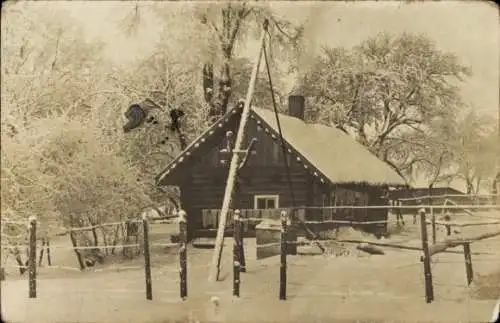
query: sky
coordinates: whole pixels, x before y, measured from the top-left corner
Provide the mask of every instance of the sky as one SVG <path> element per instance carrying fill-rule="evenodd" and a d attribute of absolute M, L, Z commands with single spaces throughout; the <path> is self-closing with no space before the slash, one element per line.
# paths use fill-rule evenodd
<path fill-rule="evenodd" d="M 420 1 L 416 2 L 396 1 L 347 1 L 325 1 L 311 2 L 305 1 L 285 2 L 271 2 L 272 7 L 284 18 L 296 23 L 304 24 L 307 43 L 307 51 L 309 55 L 317 54 L 323 45 L 351 47 L 370 37 L 382 32 L 397 34 L 403 32 L 423 34 L 433 40 L 442 51 L 455 53 L 462 63 L 471 67 L 473 75 L 461 85 L 461 92 L 465 101 L 478 111 L 498 119 L 499 109 L 500 68 L 499 64 L 500 50 L 499 8 L 492 2 L 482 1 Z M 54 1 L 49 5 L 65 7 L 76 20 L 84 24 L 88 39 L 97 39 L 106 42 L 106 57 L 119 64 L 126 64 L 151 52 L 160 36 L 159 21 L 149 15 L 135 38 L 127 38 L 117 26 L 117 22 L 133 9 L 135 2 L 127 1 Z M 186 2 L 163 3 L 167 9 L 185 6 Z M 246 50 L 249 57 L 255 56 L 255 43 L 250 42 Z M 140 0 L 141 5 L 147 7 L 150 3 Z"/>
<path fill-rule="evenodd" d="M 461 88 L 465 101 L 478 110 L 498 118 L 499 112 L 499 75 L 500 36 L 498 8 L 493 3 L 484 1 L 460 1 L 416 2 L 412 3 L 395 1 L 320 2 L 298 1 L 296 2 L 275 2 L 271 4 L 283 17 L 295 22 L 304 24 L 309 53 L 318 53 L 322 45 L 351 47 L 370 37 L 382 32 L 396 33 L 405 32 L 423 34 L 435 41 L 441 50 L 456 53 L 463 64 L 470 66 L 474 75 L 464 83 Z M 134 2 L 101 1 L 97 2 L 61 2 L 75 17 L 85 23 L 85 28 L 89 37 L 103 40 L 107 45 L 106 53 L 113 61 L 124 63 L 147 54 L 153 49 L 161 31 L 156 20 L 150 16 L 137 37 L 130 39 L 117 27 L 117 21 L 125 16 L 133 8 Z M 164 4 L 167 8 L 186 5 L 182 2 Z M 248 56 L 254 55 L 255 49 L 248 45 Z M 141 2 L 143 6 L 148 6 L 148 2 Z"/>

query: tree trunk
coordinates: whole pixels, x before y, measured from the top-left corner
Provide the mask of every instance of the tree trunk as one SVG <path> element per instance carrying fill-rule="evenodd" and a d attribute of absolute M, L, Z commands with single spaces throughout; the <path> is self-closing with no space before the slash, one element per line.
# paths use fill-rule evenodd
<path fill-rule="evenodd" d="M 104 227 L 101 227 L 102 236 L 103 240 L 103 244 L 106 245 L 108 245 L 107 240 L 106 233 L 106 229 L 105 231 Z M 105 254 L 108 255 L 109 253 L 109 252 L 108 248 L 105 248 Z"/>
<path fill-rule="evenodd" d="M 111 254 L 114 255 L 115 253 L 115 247 L 118 241 L 119 232 L 122 225 L 120 224 L 118 225 L 117 225 L 115 229 L 114 236 L 112 243 L 113 246 L 111 250 Z"/>
<path fill-rule="evenodd" d="M 500 194 L 500 172 L 498 172 L 492 182 L 491 194 L 493 195 L 492 200 L 492 204 L 497 205 L 495 204 L 500 203 L 500 198 L 497 196 L 495 195 Z"/>
<path fill-rule="evenodd" d="M 92 230 L 93 240 L 94 246 L 97 246 L 98 244 L 98 237 L 97 233 L 96 228 L 93 228 Z"/>
<path fill-rule="evenodd" d="M 474 189 L 472 181 L 470 178 L 466 178 L 466 186 L 467 190 L 466 194 L 469 195 L 473 193 L 473 187 Z"/>
<path fill-rule="evenodd" d="M 19 267 L 20 276 L 21 275 L 23 275 L 27 268 L 25 268 L 25 263 L 23 263 L 20 253 L 17 253 L 15 256 L 16 261 Z"/>
<path fill-rule="evenodd" d="M 203 69 L 203 81 L 204 97 L 206 102 L 211 106 L 212 106 L 213 102 L 212 102 L 214 90 L 214 85 L 213 68 L 213 64 L 207 63 L 205 63 Z"/>
<path fill-rule="evenodd" d="M 221 117 L 227 110 L 227 108 L 232 91 L 232 82 L 230 72 L 230 53 L 225 53 L 224 58 L 223 65 L 221 69 L 221 75 L 219 83 L 218 103 L 220 104 L 219 112 Z"/>

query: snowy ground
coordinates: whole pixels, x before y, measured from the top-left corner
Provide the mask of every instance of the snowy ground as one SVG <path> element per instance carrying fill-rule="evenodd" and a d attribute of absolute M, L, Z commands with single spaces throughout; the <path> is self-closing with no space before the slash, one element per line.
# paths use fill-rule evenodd
<path fill-rule="evenodd" d="M 246 239 L 247 273 L 242 273 L 241 298 L 235 300 L 231 295 L 232 288 L 231 271 L 231 239 L 227 239 L 224 250 L 222 280 L 214 284 L 207 283 L 208 269 L 212 251 L 189 248 L 188 287 L 188 300 L 179 300 L 179 292 L 176 254 L 168 254 L 163 250 L 153 249 L 153 301 L 145 300 L 144 271 L 141 258 L 132 261 L 102 265 L 103 268 L 117 268 L 100 272 L 82 272 L 57 269 L 40 268 L 36 299 L 28 299 L 28 281 L 11 272 L 1 286 L 2 319 L 11 322 L 184 322 L 190 321 L 261 322 L 352 322 L 356 321 L 453 322 L 487 322 L 491 317 L 495 299 L 479 300 L 470 293 L 475 286 L 467 287 L 463 254 L 439 254 L 433 257 L 432 271 L 434 280 L 435 300 L 432 304 L 425 304 L 422 267 L 419 251 L 384 249 L 387 254 L 379 256 L 358 256 L 354 253 L 349 257 L 313 256 L 289 256 L 287 301 L 278 301 L 279 259 L 275 257 L 259 261 L 255 260 L 255 239 Z M 472 256 L 474 272 L 478 280 L 487 273 L 500 272 L 500 239 L 496 238 L 472 244 L 472 252 L 480 252 L 484 254 Z M 74 254 L 70 251 L 53 248 L 53 264 L 76 267 Z M 418 246 L 417 225 L 388 240 L 403 241 L 407 244 Z M 210 300 L 215 295 L 221 300 L 217 311 Z M 54 245 L 67 245 L 69 238 L 61 237 Z M 500 274 L 498 280 L 489 282 L 500 286 Z"/>

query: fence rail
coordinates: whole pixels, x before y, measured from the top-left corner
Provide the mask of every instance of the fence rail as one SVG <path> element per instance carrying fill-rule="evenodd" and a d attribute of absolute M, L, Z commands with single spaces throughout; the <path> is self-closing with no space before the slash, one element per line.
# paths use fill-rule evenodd
<path fill-rule="evenodd" d="M 487 226 L 500 224 L 500 220 L 492 221 L 470 221 L 462 222 L 437 220 L 427 212 L 438 207 L 431 205 L 405 206 L 395 205 L 373 206 L 360 206 L 346 205 L 326 207 L 304 207 L 273 210 L 262 212 L 258 210 L 235 210 L 231 217 L 231 223 L 234 227 L 233 263 L 233 296 L 240 297 L 241 280 L 240 273 L 245 272 L 245 259 L 242 238 L 245 224 L 262 221 L 268 214 L 268 219 L 275 220 L 281 224 L 281 230 L 280 241 L 267 244 L 269 246 L 280 246 L 280 269 L 279 300 L 286 300 L 287 268 L 287 250 L 289 246 L 300 245 L 313 245 L 330 241 L 334 242 L 365 243 L 376 246 L 415 250 L 423 252 L 421 260 L 424 265 L 424 272 L 427 302 L 433 302 L 434 296 L 432 277 L 431 258 L 435 254 L 443 252 L 458 252 L 447 249 L 463 245 L 464 260 L 466 265 L 466 277 L 468 285 L 472 280 L 472 265 L 470 244 L 500 235 L 500 230 L 494 231 L 479 235 L 453 236 L 435 243 L 428 242 L 427 225 L 452 227 Z M 321 221 L 307 219 L 307 210 L 322 210 L 346 209 L 375 209 L 388 210 L 409 209 L 417 211 L 420 216 L 422 247 L 408 246 L 386 243 L 369 241 L 334 239 L 310 239 L 306 241 L 292 241 L 288 240 L 287 230 L 291 228 L 288 218 L 293 211 L 304 217 L 304 223 L 313 225 L 330 224 L 360 225 L 386 224 L 394 221 L 385 220 L 375 221 L 360 221 L 331 219 Z M 188 267 L 186 242 L 186 213 L 181 210 L 177 219 L 164 219 L 159 223 L 177 223 L 179 227 L 179 243 L 150 243 L 149 238 L 149 224 L 154 221 L 144 217 L 141 221 L 137 220 L 108 223 L 80 228 L 69 228 L 69 232 L 89 230 L 100 227 L 113 226 L 134 222 L 143 224 L 145 285 L 146 299 L 152 300 L 152 287 L 151 268 L 149 246 L 168 247 L 179 247 L 179 268 L 170 272 L 178 272 L 179 296 L 184 301 L 188 295 L 188 288 L 187 279 Z M 29 228 L 28 232 L 29 244 L 19 245 L 2 245 L 2 248 L 27 248 L 29 252 L 29 261 L 26 266 L 18 266 L 28 270 L 29 276 L 29 298 L 37 297 L 36 288 L 37 267 L 36 256 L 36 240 L 37 220 L 32 218 L 28 221 L 21 223 Z M 133 244 L 61 247 L 53 247 L 76 250 L 139 247 L 139 242 Z M 500 210 L 500 206 L 494 205 L 445 205 L 438 208 L 449 209 L 489 209 Z M 59 266 L 49 266 L 48 269 L 55 269 Z M 432 241 L 436 240 L 434 231 Z M 202 267 L 208 268 L 209 264 Z M 197 268 L 193 265 L 190 269 Z"/>
<path fill-rule="evenodd" d="M 144 232 L 143 236 L 145 249 L 144 253 L 146 285 L 146 299 L 152 300 L 152 285 L 149 246 L 179 246 L 180 270 L 181 275 L 180 280 L 180 298 L 184 300 L 187 296 L 187 279 L 186 242 L 186 214 L 181 209 L 175 222 L 170 219 L 162 220 L 162 223 L 179 223 L 179 243 L 149 243 L 149 220 L 146 214 L 141 220 L 132 220 L 94 225 L 85 227 L 71 228 L 65 228 L 65 232 L 71 235 L 73 246 L 52 246 L 50 248 L 75 250 L 80 264 L 80 269 L 68 267 L 53 266 L 49 263 L 48 269 L 84 270 L 85 266 L 79 250 L 89 250 L 115 248 L 122 248 L 139 247 L 140 243 L 117 245 L 77 246 L 74 238 L 71 234 L 80 231 L 85 231 L 108 226 L 115 226 L 130 223 L 142 223 Z M 26 264 L 17 266 L 8 266 L 24 270 L 28 269 L 29 298 L 37 298 L 37 264 L 36 260 L 37 252 L 37 226 L 38 220 L 34 217 L 30 217 L 27 222 L 19 221 L 2 221 L 2 223 L 12 223 L 16 224 L 27 225 L 29 229 L 27 233 L 27 245 L 22 245 L 18 244 L 12 245 L 1 245 L 1 249 L 27 248 L 29 257 Z M 96 272 L 101 271 L 116 270 L 119 268 L 103 268 L 92 270 Z M 137 269 L 142 267 L 134 266 L 129 268 Z M 44 239 L 44 246 L 49 246 Z M 47 254 L 49 257 L 49 249 L 47 249 Z M 45 239 L 49 236 L 45 234 Z"/>
<path fill-rule="evenodd" d="M 449 252 L 449 248 L 463 246 L 463 250 L 466 273 L 466 281 L 469 286 L 473 279 L 473 271 L 470 244 L 477 243 L 482 240 L 500 236 L 500 230 L 496 230 L 480 234 L 471 234 L 463 236 L 453 237 L 449 237 L 443 241 L 435 242 L 432 246 L 428 240 L 428 232 L 427 228 L 428 224 L 437 224 L 434 216 L 431 221 L 427 220 L 427 216 L 425 207 L 419 206 L 419 210 L 422 247 L 414 247 L 380 243 L 369 241 L 354 241 L 360 243 L 359 248 L 363 243 L 365 248 L 371 245 L 377 246 L 377 245 L 422 251 L 423 253 L 420 259 L 424 266 L 425 298 L 427 303 L 434 302 L 434 285 L 432 275 L 431 257 L 438 253 Z M 287 262 L 286 258 L 288 254 L 287 250 L 287 246 L 296 245 L 312 245 L 314 241 L 288 241 L 285 234 L 287 230 L 287 216 L 286 212 L 282 212 L 283 219 L 281 222 L 281 240 L 278 242 L 273 242 L 260 245 L 264 247 L 281 246 L 280 251 L 280 291 L 279 300 L 286 300 L 286 286 L 287 276 L 286 274 Z M 447 221 L 438 223 L 447 226 L 453 225 L 458 226 L 485 225 L 495 225 L 500 223 L 500 221 L 458 223 Z M 344 241 L 340 239 L 318 240 L 323 243 L 327 241 L 336 242 Z M 314 221 L 314 223 L 321 223 L 321 221 Z M 494 261 L 492 258 L 488 261 Z M 496 205 L 495 208 L 500 208 Z M 329 223 L 330 221 L 324 221 Z"/>

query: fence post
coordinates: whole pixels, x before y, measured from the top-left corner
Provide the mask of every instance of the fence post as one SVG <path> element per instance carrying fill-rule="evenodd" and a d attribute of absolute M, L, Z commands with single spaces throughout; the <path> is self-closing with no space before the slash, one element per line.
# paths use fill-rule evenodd
<path fill-rule="evenodd" d="M 150 260 L 149 237 L 149 228 L 147 214 L 143 214 L 142 217 L 143 230 L 144 248 L 145 271 L 146 294 L 146 300 L 152 300 L 152 288 L 151 269 Z"/>
<path fill-rule="evenodd" d="M 36 253 L 37 255 L 36 248 L 36 233 L 37 221 L 35 216 L 30 216 L 29 219 L 29 259 L 28 263 L 29 269 L 29 298 L 36 298 Z"/>
<path fill-rule="evenodd" d="M 402 208 L 403 206 L 403 202 L 399 200 L 398 203 L 398 209 L 399 215 L 401 219 L 403 226 L 405 226 L 405 222 L 402 212 L 403 214 L 403 210 Z"/>
<path fill-rule="evenodd" d="M 44 250 L 45 244 L 46 246 L 45 239 L 44 237 L 42 240 L 41 250 L 38 263 L 38 267 L 41 267 L 42 265 Z"/>
<path fill-rule="evenodd" d="M 470 243 L 464 243 L 463 245 L 465 262 L 466 270 L 467 284 L 470 285 L 473 279 L 473 274 L 472 261 L 471 256 Z"/>
<path fill-rule="evenodd" d="M 451 226 L 452 225 L 449 224 L 445 225 L 447 233 L 447 236 L 450 236 L 451 234 Z M 449 211 L 447 211 L 444 218 L 445 218 L 445 221 L 450 222 L 451 218 Z"/>
<path fill-rule="evenodd" d="M 241 229 L 240 214 L 240 210 L 235 210 L 233 220 L 234 225 L 233 234 L 233 240 L 234 238 L 233 247 L 233 296 L 240 297 L 240 260 L 241 256 L 240 239 Z"/>
<path fill-rule="evenodd" d="M 48 266 L 51 266 L 51 262 L 50 247 L 50 238 L 47 237 L 46 240 L 47 257 Z"/>
<path fill-rule="evenodd" d="M 187 221 L 186 218 L 186 213 L 183 209 L 178 212 L 179 232 L 179 249 L 180 271 L 180 296 L 184 301 L 187 296 L 187 254 L 186 239 L 187 241 L 186 232 Z"/>
<path fill-rule="evenodd" d="M 280 283 L 279 300 L 286 300 L 286 295 L 287 273 L 287 240 L 286 242 L 287 236 L 287 215 L 286 211 L 281 211 L 281 239 L 280 262 Z"/>
<path fill-rule="evenodd" d="M 240 272 L 246 272 L 246 264 L 244 246 L 244 240 L 243 242 L 244 236 L 244 227 L 243 222 L 244 224 L 244 217 L 243 219 L 241 211 L 239 215 L 240 217 L 240 227 L 239 244 L 240 248 L 239 249 Z"/>
<path fill-rule="evenodd" d="M 431 259 L 429 253 L 428 238 L 427 229 L 426 216 L 425 209 L 419 210 L 421 231 L 422 247 L 424 255 L 422 259 L 424 263 L 424 272 L 425 286 L 426 302 L 429 303 L 434 300 L 434 296 L 432 278 L 431 268 L 430 263 Z"/>

